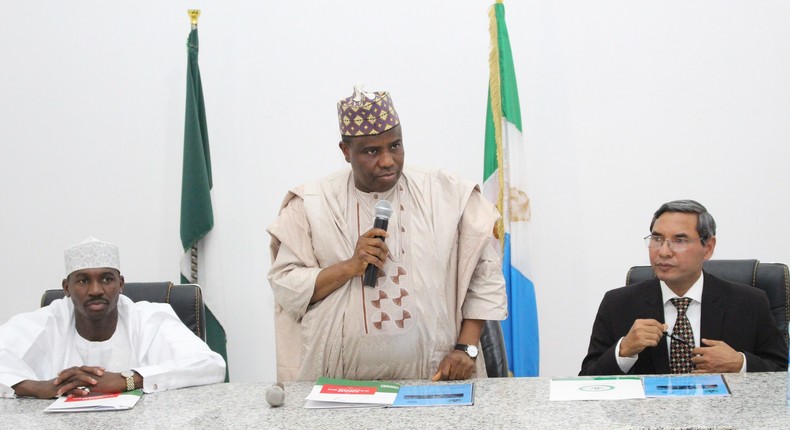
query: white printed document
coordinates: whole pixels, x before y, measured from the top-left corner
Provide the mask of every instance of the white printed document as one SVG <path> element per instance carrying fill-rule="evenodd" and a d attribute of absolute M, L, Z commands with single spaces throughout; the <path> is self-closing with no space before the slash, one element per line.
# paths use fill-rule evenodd
<path fill-rule="evenodd" d="M 645 392 L 640 377 L 625 376 L 621 377 L 612 376 L 604 377 L 553 378 L 550 384 L 550 401 L 595 400 L 610 400 L 645 399 Z"/>
<path fill-rule="evenodd" d="M 125 410 L 133 408 L 142 396 L 144 392 L 140 389 L 117 393 L 91 393 L 87 396 L 66 396 L 60 397 L 53 403 L 44 410 L 44 412 L 77 412 L 100 411 Z"/>

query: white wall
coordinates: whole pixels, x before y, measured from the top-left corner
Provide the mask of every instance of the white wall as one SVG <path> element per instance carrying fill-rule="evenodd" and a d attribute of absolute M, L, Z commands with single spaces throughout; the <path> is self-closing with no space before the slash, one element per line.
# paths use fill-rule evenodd
<path fill-rule="evenodd" d="M 0 15 L 0 234 L 0 321 L 36 307 L 42 290 L 60 286 L 63 249 L 91 235 L 120 244 L 123 271 L 128 281 L 177 280 L 180 249 L 178 228 L 188 19 L 186 8 L 202 8 L 200 62 L 205 92 L 214 172 L 215 241 L 224 288 L 221 306 L 228 335 L 232 381 L 271 381 L 275 378 L 271 291 L 265 278 L 269 267 L 267 225 L 273 220 L 285 191 L 292 186 L 344 166 L 337 145 L 335 101 L 350 94 L 354 81 L 391 91 L 402 120 L 409 164 L 449 168 L 476 182 L 482 175 L 482 144 L 488 71 L 487 1 L 367 1 L 319 2 L 58 1 L 6 2 Z M 534 279 L 537 286 L 541 336 L 541 374 L 550 376 L 576 374 L 586 350 L 592 320 L 604 291 L 621 285 L 628 266 L 648 263 L 643 241 L 652 212 L 667 199 L 694 198 L 706 205 L 719 222 L 717 258 L 746 258 L 790 262 L 788 175 L 790 128 L 790 2 L 676 1 L 653 3 L 608 0 L 508 1 L 507 17 L 518 75 L 532 192 Z"/>

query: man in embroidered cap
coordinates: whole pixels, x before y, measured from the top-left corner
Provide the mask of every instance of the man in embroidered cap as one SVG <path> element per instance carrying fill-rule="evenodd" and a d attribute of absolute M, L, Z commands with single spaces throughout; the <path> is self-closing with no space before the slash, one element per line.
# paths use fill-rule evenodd
<path fill-rule="evenodd" d="M 351 168 L 294 188 L 286 196 L 278 217 L 268 230 L 271 236 L 272 266 L 268 276 L 275 298 L 278 380 L 313 380 L 321 376 L 355 379 L 417 379 L 452 380 L 486 376 L 483 358 L 477 355 L 481 331 L 485 320 L 501 320 L 507 316 L 504 283 L 499 256 L 489 242 L 498 213 L 482 196 L 478 187 L 444 171 L 404 169 L 404 147 L 399 117 L 388 92 L 366 93 L 356 86 L 353 95 L 337 103 L 341 141 L 338 146 Z M 386 230 L 374 227 L 374 208 L 381 199 L 389 201 L 393 209 Z M 375 287 L 363 286 L 363 275 L 370 264 L 379 269 Z"/>
<path fill-rule="evenodd" d="M 35 311 L 17 315 L 0 327 L 0 397 L 23 396 L 49 398 L 67 394 L 83 396 L 92 392 L 118 392 L 135 389 L 152 392 L 181 387 L 223 382 L 225 373 L 225 361 L 189 330 L 167 304 L 142 302 L 136 303 L 122 294 L 124 279 L 121 274 L 118 248 L 113 244 L 90 238 L 65 250 L 66 277 L 62 282 L 65 297 Z"/>

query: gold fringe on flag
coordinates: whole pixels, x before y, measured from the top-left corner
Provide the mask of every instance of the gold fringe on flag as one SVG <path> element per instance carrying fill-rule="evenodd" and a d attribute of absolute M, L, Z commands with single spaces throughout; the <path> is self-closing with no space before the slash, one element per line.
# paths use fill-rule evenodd
<path fill-rule="evenodd" d="M 494 234 L 496 238 L 500 240 L 500 246 L 504 249 L 505 230 L 504 223 L 504 216 L 506 216 L 505 205 L 505 192 L 503 156 L 502 127 L 502 104 L 500 78 L 499 47 L 498 40 L 498 24 L 496 18 L 495 6 L 489 7 L 489 25 L 490 41 L 489 64 L 490 71 L 489 84 L 489 94 L 495 132 L 495 136 L 497 160 L 498 191 L 497 202 L 496 206 L 499 211 L 501 216 L 500 220 L 496 223 Z M 501 0 L 496 2 L 501 4 Z"/>

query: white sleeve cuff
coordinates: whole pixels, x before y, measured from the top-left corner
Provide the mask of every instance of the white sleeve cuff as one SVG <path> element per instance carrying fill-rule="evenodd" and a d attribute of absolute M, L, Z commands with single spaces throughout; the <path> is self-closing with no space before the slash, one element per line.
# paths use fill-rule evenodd
<path fill-rule="evenodd" d="M 9 386 L 3 385 L 5 384 L 0 384 L 0 399 L 11 398 L 16 398 L 15 391 Z"/>
<path fill-rule="evenodd" d="M 638 359 L 638 353 L 628 357 L 620 357 L 620 344 L 624 338 L 621 338 L 616 345 L 615 350 L 615 356 L 618 366 L 624 373 L 628 373 Z"/>
<path fill-rule="evenodd" d="M 9 374 L 2 374 L 0 377 L 0 398 L 16 398 L 15 391 L 12 387 L 23 381 L 27 378 Z"/>

